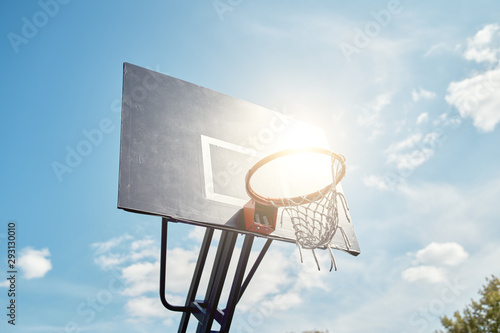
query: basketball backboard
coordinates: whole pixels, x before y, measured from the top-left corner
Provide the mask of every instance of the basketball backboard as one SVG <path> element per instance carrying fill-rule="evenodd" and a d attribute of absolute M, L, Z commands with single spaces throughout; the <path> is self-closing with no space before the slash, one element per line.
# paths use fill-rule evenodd
<path fill-rule="evenodd" d="M 280 150 L 302 146 L 330 148 L 325 135 L 322 130 L 275 111 L 184 81 L 133 65 L 124 63 L 118 207 L 129 211 L 166 217 L 174 221 L 220 229 L 235 230 L 242 233 L 253 233 L 246 230 L 243 215 L 243 206 L 250 200 L 245 189 L 245 175 L 250 168 L 263 157 Z M 360 251 L 352 223 L 344 214 L 339 214 L 340 223 L 350 242 L 349 250 L 339 232 L 332 240 L 331 247 L 357 255 Z M 295 243 L 294 228 L 285 216 L 282 223 L 277 223 L 276 230 L 268 235 L 254 234 L 258 236 Z M 273 186 L 269 179 L 256 187 Z M 339 184 L 338 191 L 343 192 Z"/>

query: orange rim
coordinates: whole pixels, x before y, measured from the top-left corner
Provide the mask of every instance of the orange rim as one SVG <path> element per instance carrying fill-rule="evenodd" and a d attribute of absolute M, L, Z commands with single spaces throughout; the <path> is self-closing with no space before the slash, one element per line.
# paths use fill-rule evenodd
<path fill-rule="evenodd" d="M 342 166 L 342 167 L 336 181 L 336 185 L 341 181 L 345 174 L 345 158 L 343 155 L 337 154 L 326 149 L 318 148 L 298 148 L 294 149 L 289 149 L 274 153 L 260 160 L 247 172 L 245 180 L 247 194 L 255 201 L 265 205 L 272 205 L 281 207 L 290 205 L 290 202 L 299 202 L 305 199 L 312 201 L 322 192 L 329 189 L 334 184 L 331 183 L 319 190 L 303 196 L 276 198 L 262 196 L 254 191 L 250 184 L 251 176 L 260 168 L 271 161 L 284 156 L 309 152 L 310 153 L 316 153 L 328 155 L 337 160 Z"/>

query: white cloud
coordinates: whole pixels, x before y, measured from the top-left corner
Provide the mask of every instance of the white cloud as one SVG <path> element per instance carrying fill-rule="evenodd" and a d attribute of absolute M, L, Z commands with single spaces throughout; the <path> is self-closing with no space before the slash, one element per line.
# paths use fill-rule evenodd
<path fill-rule="evenodd" d="M 359 125 L 371 129 L 371 133 L 368 140 L 371 140 L 382 134 L 382 130 L 384 126 L 384 124 L 381 118 L 381 112 L 385 107 L 391 103 L 391 93 L 384 93 L 379 95 L 365 107 L 363 109 L 362 114 L 357 117 L 357 121 Z"/>
<path fill-rule="evenodd" d="M 114 248 L 123 242 L 123 241 L 132 239 L 131 235 L 126 234 L 125 235 L 118 237 L 113 238 L 105 242 L 99 242 L 91 244 L 91 247 L 95 248 L 95 250 L 96 254 L 100 254 L 105 253 Z"/>
<path fill-rule="evenodd" d="M 167 259 L 168 289 L 169 291 L 181 293 L 187 292 L 191 279 L 199 254 L 199 249 L 195 247 L 190 249 L 174 248 L 168 250 Z M 212 246 L 212 251 L 210 251 L 207 260 L 209 263 L 215 255 L 215 250 Z"/>
<path fill-rule="evenodd" d="M 302 298 L 298 293 L 290 292 L 290 293 L 279 295 L 275 297 L 272 301 L 275 306 L 276 310 L 286 310 L 302 303 Z"/>
<path fill-rule="evenodd" d="M 46 273 L 52 269 L 51 261 L 48 258 L 50 255 L 49 249 L 45 248 L 41 250 L 36 250 L 30 247 L 22 249 L 19 259 L 18 265 L 23 271 L 24 275 L 27 279 L 38 278 L 44 277 Z"/>
<path fill-rule="evenodd" d="M 7 280 L 0 282 L 0 287 L 4 287 L 8 288 L 10 286 L 10 282 Z"/>
<path fill-rule="evenodd" d="M 198 227 L 194 227 L 189 231 L 188 236 L 188 238 L 192 240 L 196 241 L 200 243 L 202 242 L 205 234 L 205 228 Z"/>
<path fill-rule="evenodd" d="M 414 102 L 416 102 L 423 99 L 427 100 L 431 100 L 435 98 L 436 97 L 436 93 L 430 91 L 424 90 L 426 89 L 419 88 L 419 90 L 413 90 L 412 93 L 412 98 Z"/>
<path fill-rule="evenodd" d="M 447 281 L 447 275 L 445 269 L 441 266 L 456 266 L 468 258 L 468 254 L 460 244 L 453 242 L 440 243 L 432 242 L 424 248 L 418 251 L 415 255 L 415 259 L 413 263 L 417 266 L 408 268 L 402 272 L 402 278 L 409 282 L 417 282 L 422 281 L 432 283 L 438 283 Z"/>
<path fill-rule="evenodd" d="M 164 307 L 161 302 L 159 297 L 148 297 L 143 296 L 139 297 L 133 298 L 126 303 L 125 308 L 129 314 L 134 317 L 165 317 L 168 311 Z"/>
<path fill-rule="evenodd" d="M 92 247 L 96 249 L 96 256 L 94 262 L 103 269 L 119 269 L 127 287 L 120 294 L 130 297 L 125 306 L 126 311 L 131 315 L 130 322 L 137 325 L 137 318 L 151 317 L 151 318 L 168 316 L 168 312 L 161 304 L 157 295 L 159 286 L 159 268 L 160 268 L 158 243 L 150 238 L 136 239 L 128 235 L 124 235 L 105 242 L 92 244 Z M 199 249 L 195 248 L 188 250 L 180 248 L 172 248 L 168 250 L 167 263 L 167 292 L 169 301 L 174 300 L 175 304 L 183 304 L 185 299 L 176 294 L 180 293 L 185 294 L 189 286 L 198 254 Z M 206 286 L 206 281 L 200 286 L 200 290 L 204 290 Z M 211 250 L 208 260 L 214 256 Z"/>
<path fill-rule="evenodd" d="M 373 175 L 369 175 L 369 176 L 363 178 L 363 182 L 367 187 L 371 187 L 376 188 L 380 190 L 388 190 L 390 189 L 386 181 L 382 178 L 378 176 Z"/>
<path fill-rule="evenodd" d="M 157 258 L 159 252 L 155 242 L 151 242 L 151 247 L 143 249 L 137 249 L 141 251 L 135 251 L 130 254 L 130 259 L 133 260 L 138 260 L 146 258 Z"/>
<path fill-rule="evenodd" d="M 331 284 L 329 283 L 333 273 L 328 270 L 330 263 L 330 255 L 328 251 L 316 250 L 316 255 L 322 268 L 319 272 L 310 250 L 303 250 L 303 255 L 304 263 L 300 263 L 298 249 L 286 256 L 284 252 L 278 249 L 271 249 L 259 267 L 252 281 L 252 290 L 246 292 L 238 305 L 238 311 L 253 313 L 257 307 L 267 309 L 274 311 L 283 311 L 300 305 L 303 301 L 305 293 L 313 292 L 319 290 L 325 293 L 330 292 Z M 254 252 L 254 257 L 258 254 Z"/>
<path fill-rule="evenodd" d="M 157 290 L 159 284 L 158 280 L 159 274 L 159 262 L 154 263 L 146 262 L 141 262 L 128 266 L 122 270 L 122 275 L 126 282 L 127 288 L 123 292 L 124 295 L 132 296 L 136 296 L 141 295 L 148 292 L 153 292 Z"/>
<path fill-rule="evenodd" d="M 141 240 L 133 241 L 131 245 L 131 249 L 135 251 L 146 248 L 151 248 L 151 246 L 155 245 L 155 241 L 149 238 Z"/>
<path fill-rule="evenodd" d="M 445 272 L 443 269 L 438 267 L 421 265 L 422 266 L 411 267 L 402 272 L 402 278 L 409 282 L 418 282 L 420 281 L 432 283 L 436 283 L 443 282 L 447 280 Z"/>
<path fill-rule="evenodd" d="M 428 161 L 434 154 L 434 150 L 427 148 L 423 148 L 421 149 L 415 149 L 410 152 L 401 154 L 391 154 L 388 156 L 387 163 L 395 164 L 397 168 L 401 171 L 405 173 L 410 172 L 421 165 Z"/>
<path fill-rule="evenodd" d="M 416 168 L 427 162 L 433 156 L 438 145 L 442 143 L 447 138 L 441 133 L 435 132 L 431 132 L 424 135 L 420 133 L 411 134 L 406 138 L 390 145 L 384 152 L 386 155 L 386 163 L 395 165 L 398 170 L 399 176 L 395 178 L 389 175 L 383 177 L 374 175 L 369 175 L 363 178 L 363 182 L 365 186 L 379 189 L 380 190 L 395 190 L 394 186 L 402 184 L 404 177 L 408 177 L 413 171 Z"/>
<path fill-rule="evenodd" d="M 438 265 L 455 266 L 461 263 L 468 258 L 468 254 L 460 244 L 453 242 L 443 243 L 439 243 L 433 242 L 427 246 L 423 249 L 419 250 L 416 254 L 416 262 L 418 263 L 432 265 Z"/>
<path fill-rule="evenodd" d="M 462 119 L 458 113 L 454 116 L 453 116 L 449 113 L 442 113 L 434 122 L 433 120 L 433 125 L 438 126 L 442 126 L 440 125 L 447 127 L 449 126 L 453 128 L 457 128 L 461 123 Z"/>
<path fill-rule="evenodd" d="M 136 240 L 131 236 L 127 234 L 117 237 L 116 237 L 104 242 L 94 243 L 90 246 L 95 249 L 95 255 L 94 262 L 105 270 L 117 267 L 127 262 L 134 262 L 143 259 L 150 259 L 157 260 L 159 252 L 157 241 L 148 238 L 141 240 Z"/>
<path fill-rule="evenodd" d="M 187 235 L 187 238 L 201 244 L 204 238 L 206 232 L 206 228 L 197 226 L 190 226 L 190 230 Z M 219 232 L 215 232 L 212 237 L 212 241 L 217 243 L 220 239 L 221 233 Z"/>
<path fill-rule="evenodd" d="M 247 290 L 238 305 L 238 309 L 244 312 L 252 309 L 256 305 L 266 300 L 270 301 L 273 295 L 285 295 L 293 291 L 293 287 L 295 280 L 295 274 L 291 275 L 291 269 L 296 258 L 288 257 L 280 250 L 271 248 L 264 258 L 254 276 L 251 283 L 252 291 Z M 249 262 L 253 262 L 258 255 L 258 251 L 252 251 Z"/>
<path fill-rule="evenodd" d="M 424 123 L 428 122 L 429 118 L 429 116 L 427 112 L 424 112 L 420 114 L 417 118 L 416 124 L 418 125 Z"/>
<path fill-rule="evenodd" d="M 500 25 L 496 24 L 489 24 L 477 32 L 474 37 L 467 40 L 467 47 L 464 53 L 466 59 L 480 63 L 483 62 L 497 66 L 482 73 L 477 73 L 461 81 L 453 82 L 449 84 L 445 98 L 448 104 L 456 107 L 462 118 L 472 117 L 474 126 L 483 132 L 490 132 L 494 130 L 496 126 L 500 121 L 500 94 L 497 93 L 500 86 L 500 53 Z"/>
<path fill-rule="evenodd" d="M 430 132 L 425 135 L 423 139 L 423 143 L 428 145 L 433 146 L 440 142 L 441 139 L 442 141 L 441 135 L 442 137 L 442 133 L 436 132 Z"/>
<path fill-rule="evenodd" d="M 122 263 L 126 260 L 126 257 L 118 254 L 111 253 L 111 254 L 97 256 L 94 260 L 94 262 L 102 268 L 105 269 L 115 267 Z"/>
<path fill-rule="evenodd" d="M 168 250 L 167 261 L 167 270 L 168 292 L 181 293 L 187 292 L 198 256 L 198 249 L 187 250 L 180 248 L 173 248 Z M 136 258 L 137 262 L 127 266 L 122 269 L 122 275 L 127 283 L 127 287 L 123 292 L 124 295 L 131 296 L 137 296 L 158 291 L 160 262 L 157 260 L 154 262 L 145 261 L 140 258 Z"/>
<path fill-rule="evenodd" d="M 420 133 L 412 134 L 403 140 L 390 145 L 385 151 L 387 155 L 387 164 L 394 164 L 398 169 L 402 175 L 411 173 L 416 168 L 428 161 L 433 155 L 438 144 L 440 144 L 443 139 L 442 134 L 437 132 L 429 132 L 425 136 Z"/>
<path fill-rule="evenodd" d="M 484 132 L 488 132 L 493 131 L 496 126 L 500 121 L 500 95 L 498 92 L 500 85 L 500 68 L 496 68 L 488 71 L 482 74 L 478 74 L 464 80 L 457 82 L 451 82 L 448 87 L 448 92 L 445 98 L 447 102 L 457 108 L 462 118 L 471 117 L 475 127 Z"/>
<path fill-rule="evenodd" d="M 401 141 L 395 143 L 389 146 L 386 150 L 387 153 L 395 153 L 405 149 L 412 148 L 418 143 L 422 140 L 422 135 L 421 133 L 417 133 L 409 136 L 405 139 Z"/>
<path fill-rule="evenodd" d="M 424 57 L 428 57 L 433 54 L 440 54 L 445 50 L 447 49 L 447 45 L 445 43 L 441 42 L 432 46 L 428 49 L 424 55 Z"/>
<path fill-rule="evenodd" d="M 391 103 L 391 94 L 387 93 L 383 94 L 381 94 L 377 96 L 373 103 L 373 109 L 376 111 L 381 111 L 383 108 Z"/>
<path fill-rule="evenodd" d="M 474 37 L 467 40 L 467 47 L 464 53 L 466 59 L 475 61 L 479 63 L 484 62 L 494 63 L 497 62 L 500 52 L 500 25 L 496 24 L 489 24 L 477 32 Z"/>
<path fill-rule="evenodd" d="M 332 273 L 328 270 L 331 265 L 331 258 L 328 250 L 315 250 L 315 253 L 321 268 L 319 272 L 316 264 L 315 263 L 311 251 L 304 251 L 304 259 L 311 259 L 306 262 L 299 265 L 298 278 L 294 288 L 298 292 L 303 289 L 309 290 L 315 288 L 321 289 L 326 292 L 330 290 L 330 285 L 326 283 L 327 279 L 326 278 Z M 296 257 L 299 256 L 298 251 L 296 251 Z"/>

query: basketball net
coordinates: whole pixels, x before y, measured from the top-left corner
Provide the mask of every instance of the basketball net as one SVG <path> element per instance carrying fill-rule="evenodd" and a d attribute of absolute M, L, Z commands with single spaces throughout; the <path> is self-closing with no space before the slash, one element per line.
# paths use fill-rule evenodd
<path fill-rule="evenodd" d="M 305 196 L 292 198 L 281 198 L 281 205 L 291 219 L 295 233 L 297 247 L 298 245 L 301 261 L 303 263 L 302 249 L 311 249 L 319 271 L 320 267 L 315 251 L 319 247 L 325 247 L 329 250 L 331 261 L 330 271 L 334 268 L 337 270 L 335 259 L 330 245 L 332 240 L 336 233 L 340 230 L 345 244 L 348 251 L 351 245 L 344 229 L 339 224 L 339 202 L 341 203 L 346 219 L 350 222 L 347 203 L 344 195 L 337 191 L 336 184 L 341 171 L 342 165 L 336 158 L 332 157 L 332 184 L 317 192 L 315 197 L 309 198 Z M 281 223 L 282 225 L 284 213 L 281 215 Z M 277 203 L 270 202 L 276 207 L 278 207 Z"/>

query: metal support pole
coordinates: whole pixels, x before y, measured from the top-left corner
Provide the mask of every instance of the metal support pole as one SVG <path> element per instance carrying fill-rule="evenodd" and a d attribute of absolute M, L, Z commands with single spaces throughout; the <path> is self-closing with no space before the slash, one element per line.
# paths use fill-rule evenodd
<path fill-rule="evenodd" d="M 191 306 L 195 299 L 198 289 L 202 274 L 213 235 L 214 229 L 210 228 L 207 228 L 205 234 L 200 251 L 200 252 L 191 283 L 190 288 L 187 295 L 186 302 L 186 307 L 191 307 L 191 310 L 194 310 Z M 182 333 L 186 332 L 191 312 L 187 311 L 183 313 L 179 326 L 178 333 Z"/>
<path fill-rule="evenodd" d="M 238 234 L 236 232 L 228 231 L 223 231 L 217 252 L 205 299 L 203 303 L 206 310 L 202 320 L 200 322 L 197 329 L 197 333 L 204 333 L 209 332 L 215 318 L 216 313 L 218 309 L 217 307 L 225 280 L 230 261 Z"/>
<path fill-rule="evenodd" d="M 224 311 L 224 316 L 221 325 L 220 333 L 224 333 L 228 332 L 231 324 L 235 308 L 238 301 L 239 301 L 241 288 L 243 279 L 250 254 L 254 238 L 254 236 L 250 235 L 245 235 L 244 242 L 241 251 L 233 282 L 226 307 Z"/>
<path fill-rule="evenodd" d="M 167 301 L 165 292 L 166 272 L 166 264 L 167 242 L 167 235 L 168 219 L 162 217 L 161 245 L 160 268 L 160 289 L 159 287 L 160 295 L 160 299 L 163 305 L 168 309 L 172 311 L 180 311 L 184 312 L 189 311 L 189 307 L 185 306 L 176 306 L 172 305 Z"/>

